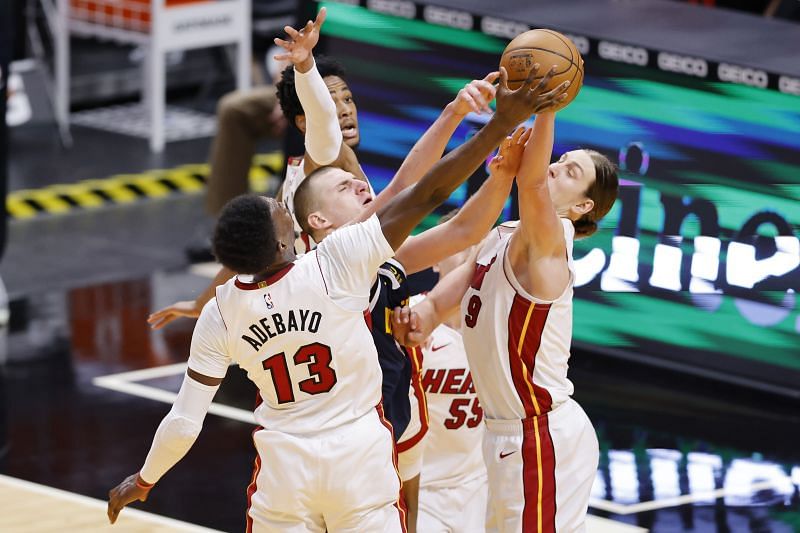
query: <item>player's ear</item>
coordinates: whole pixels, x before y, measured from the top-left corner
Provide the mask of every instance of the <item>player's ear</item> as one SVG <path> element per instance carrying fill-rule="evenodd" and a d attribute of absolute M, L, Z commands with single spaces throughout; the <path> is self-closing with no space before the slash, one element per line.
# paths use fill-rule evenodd
<path fill-rule="evenodd" d="M 331 227 L 331 223 L 320 211 L 316 211 L 309 214 L 307 220 L 309 225 L 312 230 L 317 231 L 323 231 Z"/>
<path fill-rule="evenodd" d="M 295 118 L 295 124 L 298 129 L 303 133 L 305 133 L 306 129 L 306 119 L 305 115 L 296 115 Z"/>
<path fill-rule="evenodd" d="M 594 202 L 591 198 L 587 198 L 581 202 L 572 206 L 571 210 L 580 217 L 591 211 L 594 207 Z"/>

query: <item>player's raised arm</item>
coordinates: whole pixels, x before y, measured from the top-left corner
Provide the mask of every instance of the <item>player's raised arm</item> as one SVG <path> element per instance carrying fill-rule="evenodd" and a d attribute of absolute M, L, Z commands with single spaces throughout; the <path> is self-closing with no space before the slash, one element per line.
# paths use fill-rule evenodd
<path fill-rule="evenodd" d="M 377 196 L 370 208 L 375 212 L 400 192 L 418 182 L 421 178 L 442 156 L 452 135 L 465 116 L 471 111 L 477 113 L 490 112 L 489 104 L 496 96 L 496 87 L 492 84 L 499 78 L 499 72 L 488 73 L 482 80 L 472 80 L 461 89 L 452 102 L 448 103 L 434 122 L 415 144 L 390 182 Z"/>
<path fill-rule="evenodd" d="M 291 61 L 295 70 L 295 84 L 297 95 L 303 108 L 306 122 L 305 135 L 306 156 L 319 166 L 331 164 L 339 157 L 343 144 L 343 137 L 338 118 L 336 106 L 324 81 L 316 68 L 313 55 L 313 49 L 318 42 L 321 28 L 325 20 L 327 11 L 323 6 L 314 22 L 310 21 L 299 31 L 289 26 L 284 28 L 290 40 L 275 38 L 274 42 L 286 50 L 284 54 L 276 55 L 274 59 Z"/>
<path fill-rule="evenodd" d="M 497 111 L 487 124 L 473 137 L 438 161 L 423 177 L 418 183 L 402 192 L 378 212 L 384 234 L 390 245 L 396 250 L 419 222 L 437 206 L 444 202 L 457 187 L 477 168 L 508 133 L 518 124 L 534 114 L 548 109 L 563 100 L 568 81 L 548 93 L 543 90 L 551 76 L 551 72 L 537 85 L 533 84 L 538 68 L 532 68 L 527 80 L 519 89 L 512 91 L 507 88 L 507 73 L 501 68 L 501 81 L 496 93 Z"/>
<path fill-rule="evenodd" d="M 500 215 L 509 193 L 520 164 L 525 145 L 532 131 L 521 126 L 502 142 L 499 153 L 490 162 L 490 175 L 480 188 L 466 203 L 455 217 L 416 236 L 408 238 L 396 252 L 395 258 L 403 265 L 407 274 L 411 274 L 427 268 L 452 255 L 480 242 L 492 228 Z"/>
<path fill-rule="evenodd" d="M 519 253 L 533 253 L 535 257 L 562 255 L 565 242 L 562 224 L 551 197 L 548 185 L 549 168 L 554 142 L 555 113 L 543 113 L 536 117 L 531 138 L 525 149 L 519 171 L 517 183 L 519 199 L 520 227 L 512 240 L 510 254 L 515 255 Z"/>

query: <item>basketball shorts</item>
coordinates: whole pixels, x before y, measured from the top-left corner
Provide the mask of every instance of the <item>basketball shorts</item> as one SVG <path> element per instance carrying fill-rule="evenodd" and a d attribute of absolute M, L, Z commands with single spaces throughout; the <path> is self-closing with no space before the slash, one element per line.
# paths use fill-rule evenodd
<path fill-rule="evenodd" d="M 376 408 L 355 421 L 333 429 L 300 435 L 262 429 L 256 431 L 253 437 L 258 454 L 252 481 L 248 489 L 247 531 L 292 533 L 309 532 L 373 532 L 400 533 L 404 531 L 405 511 L 400 502 L 400 483 L 392 434 L 390 427 Z"/>
<path fill-rule="evenodd" d="M 455 487 L 437 488 L 420 487 L 417 527 L 418 533 L 484 533 L 487 519 L 487 507 L 488 487 L 486 475 L 479 477 Z"/>
<path fill-rule="evenodd" d="M 503 533 L 568 531 L 573 532 L 584 532 L 589 499 L 599 460 L 599 447 L 595 431 L 585 412 L 574 400 L 570 399 L 548 413 L 525 420 L 486 420 L 487 429 L 483 442 L 483 453 L 489 480 L 489 504 L 493 521 L 487 523 L 487 531 L 497 531 Z"/>

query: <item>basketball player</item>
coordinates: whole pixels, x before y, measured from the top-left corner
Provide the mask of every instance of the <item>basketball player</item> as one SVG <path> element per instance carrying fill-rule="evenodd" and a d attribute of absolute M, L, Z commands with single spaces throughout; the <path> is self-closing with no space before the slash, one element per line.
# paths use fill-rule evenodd
<path fill-rule="evenodd" d="M 353 188 L 354 175 L 331 166 L 318 169 L 306 180 L 348 184 L 347 188 L 332 187 L 335 195 L 357 223 L 330 234 L 318 249 L 297 259 L 293 247 L 294 235 L 292 215 L 276 200 L 257 196 L 237 197 L 222 212 L 215 231 L 214 249 L 222 263 L 238 274 L 253 275 L 249 282 L 236 276 L 217 289 L 217 296 L 205 306 L 194 330 L 188 370 L 173 408 L 161 423 L 143 467 L 109 492 L 108 516 L 112 524 L 124 506 L 138 499 L 144 500 L 155 482 L 187 452 L 199 433 L 205 415 L 231 361 L 239 364 L 258 387 L 263 401 L 254 414 L 262 427 L 253 437 L 259 454 L 249 494 L 248 531 L 402 531 L 404 511 L 397 504 L 399 481 L 393 461 L 391 429 L 380 415 L 380 369 L 371 335 L 362 317 L 377 267 L 392 256 L 414 227 L 479 166 L 513 127 L 542 107 L 543 84 L 532 87 L 535 73 L 516 91 L 507 90 L 504 69 L 497 93 L 497 112 L 475 136 L 436 163 L 417 184 L 395 197 L 376 214 L 364 213 L 363 205 L 373 200 L 366 188 Z M 546 108 L 558 103 L 561 93 L 549 94 Z M 260 470 L 262 456 L 269 467 Z"/>
<path fill-rule="evenodd" d="M 555 531 L 583 531 L 589 496 L 598 461 L 598 443 L 591 423 L 579 405 L 570 398 L 574 387 L 567 377 L 572 327 L 572 298 L 575 273 L 572 252 L 573 239 L 591 236 L 616 199 L 618 180 L 614 167 L 603 155 L 587 150 L 568 151 L 555 163 L 549 165 L 553 146 L 554 114 L 538 114 L 518 175 L 520 220 L 494 229 L 480 247 L 474 262 L 464 264 L 442 280 L 423 302 L 414 308 L 413 317 L 405 309 L 398 319 L 412 328 L 406 343 L 420 343 L 443 317 L 461 301 L 462 332 L 475 385 L 485 416 L 487 430 L 482 449 L 490 483 L 489 500 L 495 523 L 488 525 L 502 532 Z"/>
<path fill-rule="evenodd" d="M 417 528 L 422 533 L 483 533 L 485 529 L 488 489 L 486 469 L 480 449 L 484 431 L 483 414 L 475 392 L 460 331 L 460 314 L 452 313 L 419 348 L 423 353 L 422 384 L 429 413 L 429 429 L 421 444 L 422 454 Z M 471 250 L 467 249 L 441 261 L 436 266 L 441 278 L 468 259 Z M 455 211 L 441 218 L 440 225 L 453 217 Z M 423 296 L 412 297 L 412 304 L 419 303 Z M 513 167 L 513 161 L 509 157 L 505 163 Z M 515 167 L 511 173 L 512 180 L 516 173 Z M 515 166 L 519 164 L 518 156 Z"/>
<path fill-rule="evenodd" d="M 340 166 L 366 180 L 351 148 L 358 139 L 356 110 L 348 88 L 337 74 L 342 73 L 328 60 L 323 60 L 318 70 L 311 52 L 315 45 L 326 13 L 323 8 L 314 24 L 307 25 L 302 34 L 287 27 L 293 42 L 279 41 L 290 53 L 279 59 L 290 59 L 295 65 L 285 71 L 278 91 L 285 115 L 306 135 L 306 155 L 289 166 L 284 187 L 284 201 L 295 219 L 295 195 L 307 171 L 318 168 L 321 162 Z M 409 505 L 409 523 L 414 524 L 418 475 L 421 463 L 413 448 L 427 430 L 424 398 L 419 381 L 417 359 L 396 344 L 388 327 L 388 313 L 396 306 L 404 304 L 408 296 L 405 271 L 400 263 L 391 261 L 382 267 L 370 297 L 370 313 L 373 325 L 372 332 L 379 354 L 383 380 L 383 403 L 386 417 L 392 424 L 397 439 L 404 498 Z M 493 72 L 483 80 L 474 80 L 464 88 L 416 144 L 395 178 L 370 206 L 373 210 L 419 178 L 441 156 L 450 137 L 463 117 L 470 111 L 488 110 L 488 104 L 494 97 L 495 89 L 492 83 L 499 74 Z M 450 235 L 430 235 L 451 246 L 464 241 L 463 247 L 478 240 L 497 217 L 513 180 L 490 180 L 476 197 L 486 205 L 475 204 L 448 228 Z M 295 250 L 305 251 L 314 246 L 326 233 L 348 221 L 348 214 L 341 215 L 338 205 L 334 204 L 323 210 L 325 219 L 314 230 L 294 224 L 300 236 L 295 243 Z M 159 328 L 181 315 L 196 315 L 213 295 L 213 289 L 207 291 L 194 302 L 180 302 L 153 314 L 149 320 Z M 408 253 L 397 253 L 408 261 L 413 273 L 436 262 L 436 255 L 430 256 L 420 249 L 424 241 L 408 245 Z M 315 190 L 300 202 L 299 209 L 319 204 L 319 197 L 326 197 L 329 191 Z M 230 278 L 233 273 L 223 268 L 213 283 L 212 288 Z M 430 243 L 442 254 L 450 253 L 445 245 Z M 415 255 L 424 257 L 424 264 L 416 266 Z M 409 396 L 410 386 L 414 394 Z"/>

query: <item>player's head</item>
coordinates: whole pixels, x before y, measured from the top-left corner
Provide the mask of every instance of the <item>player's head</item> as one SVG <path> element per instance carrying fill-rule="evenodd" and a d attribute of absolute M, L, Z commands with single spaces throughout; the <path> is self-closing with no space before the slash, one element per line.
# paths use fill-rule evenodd
<path fill-rule="evenodd" d="M 250 194 L 238 196 L 230 201 L 224 206 L 215 226 L 212 245 L 215 256 L 226 267 L 239 274 L 258 274 L 275 264 L 293 259 L 294 227 L 290 214 L 282 204 L 273 199 L 257 195 Z"/>
<path fill-rule="evenodd" d="M 575 228 L 577 238 L 589 237 L 597 230 L 597 223 L 608 213 L 617 197 L 618 187 L 618 178 L 615 166 L 608 158 L 596 151 L 583 149 L 564 153 L 558 161 L 550 165 L 548 171 L 548 185 L 551 198 L 559 215 L 571 219 Z"/>
<path fill-rule="evenodd" d="M 336 106 L 337 114 L 345 143 L 354 149 L 359 144 L 360 138 L 358 126 L 357 109 L 351 92 L 347 84 L 344 80 L 345 74 L 343 67 L 333 59 L 323 56 L 315 56 L 316 67 L 328 88 Z M 306 125 L 304 112 L 295 88 L 295 70 L 290 66 L 282 71 L 281 79 L 277 84 L 278 96 L 282 111 L 289 123 L 294 124 L 301 132 L 305 133 Z"/>
<path fill-rule="evenodd" d="M 374 199 L 367 183 L 352 174 L 337 167 L 325 166 L 317 169 L 307 176 L 297 188 L 294 198 L 295 215 L 301 228 L 318 242 L 333 230 L 344 225 L 360 215 L 366 205 Z"/>

